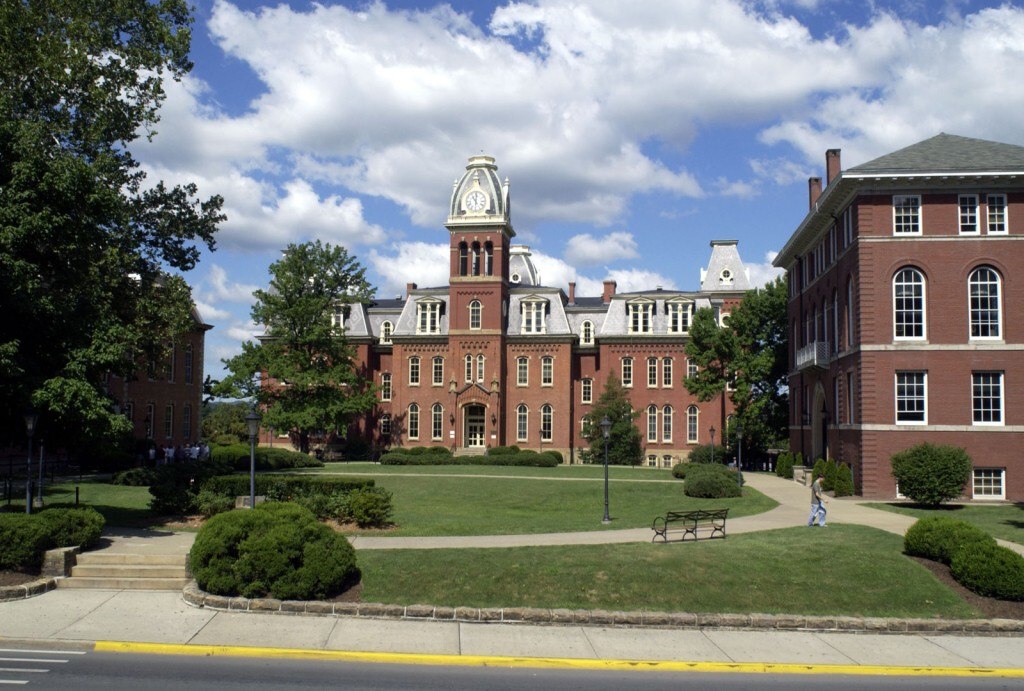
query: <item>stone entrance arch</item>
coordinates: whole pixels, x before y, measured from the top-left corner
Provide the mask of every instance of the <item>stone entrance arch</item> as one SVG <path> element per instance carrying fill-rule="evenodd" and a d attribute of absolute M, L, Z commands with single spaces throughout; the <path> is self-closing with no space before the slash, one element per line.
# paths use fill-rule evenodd
<path fill-rule="evenodd" d="M 486 444 L 485 440 L 486 430 L 485 422 L 486 410 L 485 406 L 478 404 L 469 404 L 463 407 L 463 444 L 465 448 L 484 448 Z"/>

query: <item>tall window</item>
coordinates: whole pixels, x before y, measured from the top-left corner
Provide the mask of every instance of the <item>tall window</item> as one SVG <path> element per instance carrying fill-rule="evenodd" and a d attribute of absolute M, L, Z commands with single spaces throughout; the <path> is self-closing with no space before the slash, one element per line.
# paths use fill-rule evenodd
<path fill-rule="evenodd" d="M 987 197 L 987 233 L 1005 233 L 1007 230 L 1006 207 L 1006 196 L 1002 194 L 989 194 Z"/>
<path fill-rule="evenodd" d="M 592 379 L 587 378 L 581 381 L 581 403 L 586 404 L 592 404 L 593 383 Z"/>
<path fill-rule="evenodd" d="M 647 359 L 647 384 L 648 388 L 656 388 L 658 383 L 658 359 L 653 357 Z"/>
<path fill-rule="evenodd" d="M 546 333 L 546 322 L 545 318 L 546 304 L 544 301 L 536 300 L 525 301 L 521 304 L 522 316 L 522 333 L 535 334 Z"/>
<path fill-rule="evenodd" d="M 517 358 L 517 386 L 528 386 L 529 370 L 529 361 L 527 357 L 523 356 Z"/>
<path fill-rule="evenodd" d="M 624 387 L 632 387 L 633 383 L 633 360 L 630 356 L 622 359 L 621 364 L 621 382 Z"/>
<path fill-rule="evenodd" d="M 832 322 L 831 324 L 832 332 L 831 344 L 833 353 L 838 353 L 840 349 L 840 319 L 838 305 L 838 291 L 833 289 L 832 298 L 831 312 Z"/>
<path fill-rule="evenodd" d="M 669 332 L 675 334 L 681 334 L 688 333 L 693 307 L 692 303 L 671 302 L 667 305 L 669 321 Z"/>
<path fill-rule="evenodd" d="M 414 356 L 409 358 L 409 385 L 420 385 L 420 357 Z"/>
<path fill-rule="evenodd" d="M 469 329 L 478 330 L 481 328 L 481 320 L 482 306 L 479 300 L 473 300 L 469 306 Z"/>
<path fill-rule="evenodd" d="M 331 323 L 332 329 L 339 331 L 343 330 L 345 320 L 348 314 L 348 307 L 340 303 L 339 303 L 333 306 L 331 317 Z"/>
<path fill-rule="evenodd" d="M 853 280 L 852 277 L 847 280 L 846 289 L 846 337 L 845 341 L 847 348 L 851 347 L 854 342 L 854 315 L 853 292 Z"/>
<path fill-rule="evenodd" d="M 970 338 L 987 338 L 996 339 L 1001 338 L 1000 277 L 994 270 L 988 267 L 981 267 L 970 273 L 969 284 Z"/>
<path fill-rule="evenodd" d="M 485 357 L 482 353 L 477 356 L 477 366 L 476 379 L 478 383 L 483 383 L 485 380 Z"/>
<path fill-rule="evenodd" d="M 474 366 L 474 360 L 473 355 L 467 354 L 464 359 L 464 374 L 465 382 L 469 383 L 473 382 Z"/>
<path fill-rule="evenodd" d="M 173 428 L 174 406 L 173 404 L 168 404 L 165 406 L 164 425 L 164 436 L 168 439 L 172 438 L 173 434 Z"/>
<path fill-rule="evenodd" d="M 927 406 L 926 373 L 921 371 L 896 372 L 896 424 L 927 424 Z"/>
<path fill-rule="evenodd" d="M 894 336 L 898 339 L 923 339 L 925 335 L 925 309 L 924 280 L 923 276 L 918 270 L 911 268 L 904 268 L 897 272 L 893 281 Z"/>
<path fill-rule="evenodd" d="M 194 356 L 192 344 L 187 344 L 184 350 L 184 380 L 186 384 L 192 384 L 193 382 Z"/>
<path fill-rule="evenodd" d="M 692 405 L 687 408 L 687 443 L 698 443 L 698 408 Z"/>
<path fill-rule="evenodd" d="M 431 436 L 432 440 L 441 440 L 443 433 L 443 408 L 440 403 L 436 403 L 432 406 L 431 413 Z"/>
<path fill-rule="evenodd" d="M 673 359 L 669 357 L 662 358 L 662 386 L 668 388 L 672 387 L 673 369 Z"/>
<path fill-rule="evenodd" d="M 422 301 L 417 304 L 417 333 L 422 334 L 434 334 L 440 332 L 440 323 L 441 301 Z"/>
<path fill-rule="evenodd" d="M 408 408 L 408 435 L 409 439 L 419 439 L 419 406 L 415 403 L 411 403 Z"/>
<path fill-rule="evenodd" d="M 183 439 L 186 443 L 190 441 L 191 437 L 192 419 L 192 405 L 187 403 L 183 405 L 182 418 L 182 431 Z"/>
<path fill-rule="evenodd" d="M 549 356 L 544 356 L 541 360 L 541 365 L 542 369 L 541 374 L 541 386 L 553 386 L 553 357 Z"/>
<path fill-rule="evenodd" d="M 392 342 L 393 325 L 391 321 L 384 321 L 381 325 L 381 329 L 379 342 L 382 344 L 391 344 Z"/>
<path fill-rule="evenodd" d="M 380 419 L 380 433 L 382 437 L 390 436 L 391 432 L 391 417 L 387 414 L 383 414 Z"/>
<path fill-rule="evenodd" d="M 696 376 L 698 371 L 698 365 L 693 359 L 689 358 L 686 360 L 687 368 L 687 377 L 692 378 Z"/>
<path fill-rule="evenodd" d="M 979 231 L 978 218 L 978 196 L 974 194 L 967 194 L 965 195 L 959 195 L 959 232 L 962 234 L 977 234 Z"/>
<path fill-rule="evenodd" d="M 916 235 L 921 233 L 920 212 L 921 197 L 916 195 L 894 195 L 893 199 L 894 235 Z"/>
<path fill-rule="evenodd" d="M 541 436 L 541 441 L 552 441 L 553 419 L 553 409 L 551 405 L 546 404 L 541 407 L 541 426 L 540 430 Z"/>
<path fill-rule="evenodd" d="M 471 246 L 471 271 L 472 275 L 476 276 L 480 274 L 480 242 L 473 242 Z"/>
<path fill-rule="evenodd" d="M 444 385 L 444 358 L 440 356 L 435 356 L 432 361 L 432 384 L 436 386 Z"/>
<path fill-rule="evenodd" d="M 468 275 L 468 245 L 465 241 L 459 242 L 459 275 L 464 276 Z"/>
<path fill-rule="evenodd" d="M 656 406 L 652 404 L 647 408 L 647 442 L 657 442 L 658 434 L 658 410 Z"/>
<path fill-rule="evenodd" d="M 149 401 L 146 408 L 146 417 L 144 421 L 145 428 L 145 432 L 147 439 L 151 438 L 153 435 L 154 426 L 156 422 L 155 417 L 155 404 Z"/>
<path fill-rule="evenodd" d="M 651 333 L 652 329 L 652 316 L 654 303 L 650 302 L 627 303 L 628 333 Z"/>
<path fill-rule="evenodd" d="M 593 324 L 591 321 L 587 320 L 582 323 L 581 330 L 581 345 L 592 345 L 594 341 Z"/>
<path fill-rule="evenodd" d="M 493 243 L 489 241 L 484 242 L 483 259 L 483 271 L 484 275 L 492 275 L 493 255 Z"/>
<path fill-rule="evenodd" d="M 972 402 L 973 424 L 978 425 L 1003 425 L 1003 372 L 972 372 Z"/>
<path fill-rule="evenodd" d="M 846 375 L 846 423 L 853 424 L 855 420 L 854 413 L 854 377 L 853 372 L 848 372 Z"/>
<path fill-rule="evenodd" d="M 671 442 L 673 435 L 673 408 L 669 404 L 663 407 L 662 416 L 662 442 Z"/>
<path fill-rule="evenodd" d="M 528 407 L 524 404 L 520 404 L 517 408 L 516 412 L 517 414 L 517 441 L 527 441 L 528 437 Z"/>

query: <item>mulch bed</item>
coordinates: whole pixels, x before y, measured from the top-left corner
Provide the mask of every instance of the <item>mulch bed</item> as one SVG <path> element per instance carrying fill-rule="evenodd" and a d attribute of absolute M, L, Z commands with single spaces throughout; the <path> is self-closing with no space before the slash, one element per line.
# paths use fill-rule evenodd
<path fill-rule="evenodd" d="M 40 578 L 39 572 L 7 571 L 0 570 L 0 587 L 20 585 L 34 581 Z"/>
<path fill-rule="evenodd" d="M 910 557 L 927 568 L 945 585 L 955 592 L 970 605 L 984 614 L 986 618 L 998 618 L 1024 620 L 1024 602 L 1007 601 L 983 596 L 973 592 L 956 581 L 951 573 L 950 567 L 942 563 L 918 557 Z"/>

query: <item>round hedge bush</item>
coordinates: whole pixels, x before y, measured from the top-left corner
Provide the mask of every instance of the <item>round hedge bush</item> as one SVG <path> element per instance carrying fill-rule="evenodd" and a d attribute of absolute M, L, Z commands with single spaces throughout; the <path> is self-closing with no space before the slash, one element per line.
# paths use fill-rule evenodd
<path fill-rule="evenodd" d="M 254 598 L 270 596 L 277 599 L 300 600 L 328 599 L 341 592 L 359 577 L 354 550 L 346 538 L 317 521 L 310 511 L 293 503 L 267 502 L 252 510 L 234 510 L 211 517 L 198 533 L 189 556 L 189 566 L 200 588 L 213 594 Z"/>
<path fill-rule="evenodd" d="M 971 459 L 964 449 L 950 445 L 939 446 L 923 443 L 895 454 L 891 457 L 892 473 L 898 484 L 901 493 L 914 501 L 927 506 L 935 506 L 960 496 L 970 476 L 972 465 Z"/>
<path fill-rule="evenodd" d="M 1004 600 L 1024 601 L 1024 557 L 1009 549 L 998 545 L 993 542 L 976 542 L 965 545 L 954 554 L 950 565 L 952 574 L 956 580 L 969 589 L 979 594 Z"/>
<path fill-rule="evenodd" d="M 37 516 L 20 513 L 10 514 L 0 514 L 0 569 L 8 570 L 37 570 L 42 562 L 45 551 L 50 547 L 51 541 L 46 526 Z"/>
<path fill-rule="evenodd" d="M 919 520 L 907 530 L 904 540 L 904 550 L 906 554 L 921 557 L 949 565 L 955 554 L 965 546 L 980 543 L 995 545 L 996 541 L 984 531 L 972 524 L 946 517 L 927 517 Z"/>
<path fill-rule="evenodd" d="M 737 482 L 737 473 L 719 464 L 692 464 L 686 472 L 684 487 L 684 494 L 691 497 L 700 498 L 732 498 L 741 496 L 741 490 Z"/>
<path fill-rule="evenodd" d="M 38 517 L 45 525 L 53 547 L 61 547 L 80 546 L 84 551 L 98 544 L 105 524 L 105 520 L 102 514 L 91 508 L 57 508 L 47 509 L 39 512 Z"/>

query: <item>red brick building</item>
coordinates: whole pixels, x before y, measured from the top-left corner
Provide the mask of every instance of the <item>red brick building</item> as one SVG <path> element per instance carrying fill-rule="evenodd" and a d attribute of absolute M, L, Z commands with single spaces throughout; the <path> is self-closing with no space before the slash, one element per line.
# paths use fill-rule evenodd
<path fill-rule="evenodd" d="M 366 371 L 382 389 L 380 404 L 364 425 L 364 433 L 380 446 L 447 446 L 459 453 L 481 452 L 488 447 L 514 445 L 535 450 L 558 449 L 570 463 L 586 445 L 581 433 L 584 417 L 601 395 L 610 371 L 629 388 L 650 465 L 668 465 L 684 458 L 695 445 L 710 443 L 710 427 L 720 431 L 732 408 L 722 399 L 700 404 L 682 384 L 690 367 L 684 351 L 693 310 L 707 306 L 726 316 L 750 286 L 735 241 L 713 241 L 708 268 L 702 274 L 700 290 L 688 291 L 653 289 L 626 294 L 616 293 L 616 283 L 608 280 L 601 296 L 577 297 L 574 283 L 567 290 L 543 285 L 527 247 L 514 245 L 508 181 L 500 182 L 493 157 L 474 156 L 452 192 L 447 223 L 450 249 L 450 284 L 430 289 L 408 284 L 405 297 L 362 305 L 336 317 L 343 320 L 348 341 L 356 346 Z"/>
<path fill-rule="evenodd" d="M 966 494 L 976 499 L 1023 499 L 1024 489 L 1024 320 L 1019 320 L 1024 287 L 1024 147 L 942 134 L 844 171 L 838 149 L 826 152 L 826 187 L 817 177 L 809 180 L 809 211 L 774 262 L 788 271 L 790 291 L 790 446 L 808 459 L 834 457 L 852 464 L 857 492 L 870 497 L 894 497 L 897 491 L 890 464 L 891 454 L 924 441 L 964 447 L 975 465 Z"/>

